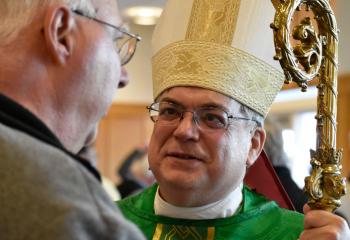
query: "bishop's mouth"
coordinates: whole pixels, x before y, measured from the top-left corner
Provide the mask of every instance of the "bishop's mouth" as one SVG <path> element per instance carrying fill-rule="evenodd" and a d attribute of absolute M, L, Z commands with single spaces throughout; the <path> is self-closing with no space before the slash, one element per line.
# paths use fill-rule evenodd
<path fill-rule="evenodd" d="M 188 160 L 193 160 L 202 161 L 202 159 L 197 156 L 192 154 L 182 153 L 174 152 L 170 152 L 172 153 L 167 154 L 167 156 L 172 157 L 179 159 Z"/>

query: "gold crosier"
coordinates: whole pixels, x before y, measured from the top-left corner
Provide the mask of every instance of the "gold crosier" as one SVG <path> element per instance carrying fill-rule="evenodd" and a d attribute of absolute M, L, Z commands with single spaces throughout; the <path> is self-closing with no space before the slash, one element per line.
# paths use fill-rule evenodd
<path fill-rule="evenodd" d="M 317 133 L 316 150 L 311 150 L 311 160 L 312 170 L 311 175 L 305 178 L 305 190 L 309 196 L 308 203 L 312 209 L 322 209 L 331 212 L 341 205 L 340 199 L 345 193 L 345 179 L 341 175 L 341 166 L 342 150 L 336 150 L 337 83 L 338 59 L 338 31 L 335 17 L 331 8 L 328 0 L 280 0 L 279 3 L 274 3 L 276 10 L 276 14 L 271 27 L 274 31 L 274 37 L 276 53 L 275 59 L 279 61 L 284 71 L 286 78 L 285 83 L 295 82 L 300 86 L 302 91 L 307 91 L 307 82 L 318 77 L 317 116 L 316 114 L 317 125 L 316 129 Z M 313 14 L 315 21 L 308 17 L 304 17 L 291 33 L 291 23 L 296 12 L 302 10 Z M 291 35 L 298 42 L 293 47 L 291 43 Z M 318 30 L 315 30 L 314 24 L 317 25 Z"/>

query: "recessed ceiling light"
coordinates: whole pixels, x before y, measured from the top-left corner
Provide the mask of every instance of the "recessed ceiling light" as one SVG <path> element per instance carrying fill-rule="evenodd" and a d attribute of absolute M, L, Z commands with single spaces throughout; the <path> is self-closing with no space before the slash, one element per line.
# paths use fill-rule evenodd
<path fill-rule="evenodd" d="M 128 18 L 132 19 L 132 20 L 135 24 L 144 25 L 154 25 L 160 16 L 162 12 L 162 8 L 158 7 L 145 7 L 142 6 L 138 7 L 134 7 L 128 8 L 124 11 L 124 15 Z"/>

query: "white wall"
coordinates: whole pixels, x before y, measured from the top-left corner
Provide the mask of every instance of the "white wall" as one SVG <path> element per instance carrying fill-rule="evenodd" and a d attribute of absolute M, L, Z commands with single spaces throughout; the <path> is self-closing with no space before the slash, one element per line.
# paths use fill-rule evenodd
<path fill-rule="evenodd" d="M 152 87 L 151 64 L 151 39 L 154 26 L 142 26 L 131 24 L 129 26 L 131 32 L 136 33 L 142 36 L 142 41 L 138 44 L 136 52 L 132 60 L 125 66 L 128 71 L 130 81 L 126 88 L 118 89 L 117 93 L 115 97 L 114 101 L 120 103 L 136 103 L 147 104 L 151 103 L 153 98 L 152 93 L 153 92 Z"/>

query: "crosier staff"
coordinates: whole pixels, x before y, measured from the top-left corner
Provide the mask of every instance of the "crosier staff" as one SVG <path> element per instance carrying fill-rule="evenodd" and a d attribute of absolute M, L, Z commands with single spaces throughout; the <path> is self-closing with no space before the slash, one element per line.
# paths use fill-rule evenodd
<path fill-rule="evenodd" d="M 274 39 L 276 52 L 275 59 L 279 61 L 285 74 L 286 78 L 285 83 L 295 82 L 300 86 L 302 91 L 307 91 L 307 83 L 315 78 L 319 80 L 318 86 L 317 109 L 317 131 L 316 150 L 311 150 L 311 161 L 312 169 L 311 176 L 305 177 L 305 190 L 309 196 L 308 203 L 312 209 L 320 209 L 332 212 L 341 205 L 340 199 L 345 193 L 345 179 L 341 175 L 341 166 L 342 150 L 336 150 L 337 86 L 338 58 L 338 30 L 335 17 L 328 0 L 280 0 L 278 4 L 274 1 L 276 12 L 274 20 L 270 27 L 274 30 Z M 300 10 L 313 11 L 315 22 L 317 23 L 318 31 L 315 30 L 312 20 L 308 17 L 304 17 L 299 24 L 291 31 L 290 27 L 295 13 Z M 291 43 L 291 37 L 300 42 L 293 47 Z"/>

